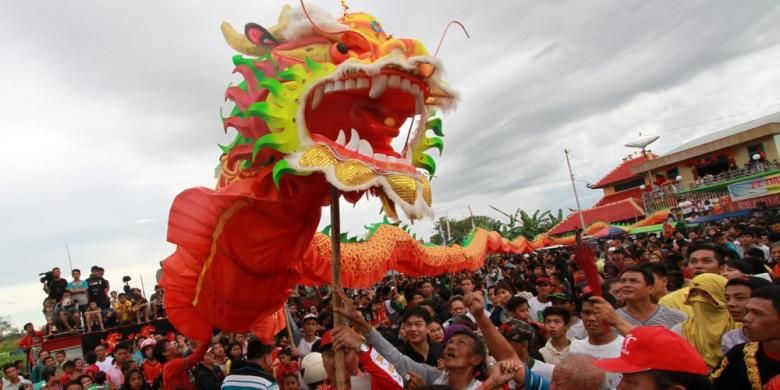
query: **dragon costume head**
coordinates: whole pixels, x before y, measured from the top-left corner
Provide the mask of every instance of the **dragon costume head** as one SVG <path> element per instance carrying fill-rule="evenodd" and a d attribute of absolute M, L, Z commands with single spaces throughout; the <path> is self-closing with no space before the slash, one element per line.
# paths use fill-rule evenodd
<path fill-rule="evenodd" d="M 436 109 L 445 110 L 453 106 L 457 95 L 441 79 L 442 67 L 419 40 L 393 37 L 385 32 L 375 17 L 364 13 L 346 13 L 337 19 L 314 7 L 296 10 L 285 5 L 276 25 L 267 29 L 255 23 L 246 24 L 243 35 L 226 22 L 222 26 L 223 35 L 230 47 L 244 55 L 234 56 L 233 61 L 245 81 L 227 89 L 226 98 L 235 104 L 230 114 L 223 119 L 225 128 L 235 128 L 238 133 L 231 144 L 224 146 L 219 169 L 218 189 L 239 180 L 256 176 L 260 170 L 273 168 L 273 180 L 277 187 L 283 174 L 306 175 L 319 172 L 350 201 L 355 202 L 367 193 L 380 197 L 385 214 L 397 220 L 396 205 L 412 220 L 431 215 L 432 196 L 429 181 L 436 169 L 434 159 L 425 152 L 435 147 L 441 153 L 443 148 L 441 120 L 434 117 Z M 393 141 L 398 138 L 405 139 L 403 146 L 394 148 Z M 410 120 L 416 125 L 408 134 L 404 124 Z"/>

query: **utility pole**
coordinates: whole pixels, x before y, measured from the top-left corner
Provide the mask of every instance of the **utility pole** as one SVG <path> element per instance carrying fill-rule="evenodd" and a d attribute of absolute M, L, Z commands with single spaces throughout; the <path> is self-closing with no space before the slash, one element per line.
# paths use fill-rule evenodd
<path fill-rule="evenodd" d="M 567 165 L 569 172 L 573 190 L 579 216 L 582 231 L 584 232 L 586 228 L 585 222 L 580 203 L 575 183 L 575 178 L 571 166 L 569 157 L 569 153 L 567 149 L 564 149 Z"/>
<path fill-rule="evenodd" d="M 71 274 L 73 270 L 73 268 L 72 261 L 68 245 L 69 244 L 65 243 L 65 246 L 68 258 L 70 268 Z"/>
<path fill-rule="evenodd" d="M 476 228 L 474 216 L 473 212 L 470 206 L 471 205 L 468 205 L 468 209 L 470 214 L 471 224 L 472 226 L 472 230 L 475 230 Z"/>
<path fill-rule="evenodd" d="M 450 222 L 447 213 L 445 213 L 445 217 L 447 232 L 447 243 L 449 243 L 451 239 L 451 231 Z"/>

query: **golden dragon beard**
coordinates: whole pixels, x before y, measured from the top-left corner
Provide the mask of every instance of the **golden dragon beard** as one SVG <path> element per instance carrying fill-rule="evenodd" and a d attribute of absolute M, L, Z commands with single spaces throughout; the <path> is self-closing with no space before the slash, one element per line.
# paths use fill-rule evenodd
<path fill-rule="evenodd" d="M 412 220 L 432 215 L 432 196 L 429 179 L 435 173 L 435 162 L 425 151 L 432 148 L 443 149 L 441 121 L 434 117 L 434 108 L 446 109 L 454 104 L 455 95 L 439 77 L 441 66 L 418 40 L 387 37 L 375 17 L 362 13 L 351 13 L 329 21 L 321 13 L 312 18 L 306 14 L 312 24 L 309 33 L 302 33 L 299 23 L 304 15 L 285 6 L 276 26 L 267 29 L 248 23 L 244 35 L 237 34 L 228 24 L 223 24 L 223 33 L 232 48 L 256 58 L 234 57 L 238 72 L 245 76 L 245 83 L 228 90 L 228 98 L 236 103 L 236 108 L 226 122 L 226 127 L 235 127 L 240 133 L 234 144 L 224 147 L 221 184 L 225 185 L 250 175 L 265 164 L 273 163 L 274 180 L 278 186 L 282 174 L 308 175 L 314 173 L 323 174 L 331 185 L 346 193 L 371 194 L 379 197 L 386 215 L 397 220 L 397 206 Z M 392 140 L 405 136 L 403 150 L 394 150 Z M 410 121 L 416 125 L 406 130 L 403 125 Z M 328 31 L 314 24 L 314 20 L 327 27 Z M 440 137 L 426 135 L 429 130 Z"/>

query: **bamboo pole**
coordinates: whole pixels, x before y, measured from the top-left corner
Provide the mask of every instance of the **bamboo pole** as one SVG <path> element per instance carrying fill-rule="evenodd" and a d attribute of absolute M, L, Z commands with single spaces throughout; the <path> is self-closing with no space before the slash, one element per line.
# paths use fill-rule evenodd
<path fill-rule="evenodd" d="M 342 323 L 341 316 L 335 310 L 341 307 L 341 296 L 335 292 L 341 290 L 341 277 L 340 270 L 341 266 L 340 249 L 340 221 L 339 198 L 339 191 L 335 187 L 331 186 L 331 201 L 330 205 L 331 227 L 332 265 L 332 275 L 331 294 L 332 302 L 334 327 Z M 344 360 L 344 352 L 341 350 L 335 350 L 335 364 L 336 378 L 335 382 L 337 390 L 347 390 L 346 371 Z"/>

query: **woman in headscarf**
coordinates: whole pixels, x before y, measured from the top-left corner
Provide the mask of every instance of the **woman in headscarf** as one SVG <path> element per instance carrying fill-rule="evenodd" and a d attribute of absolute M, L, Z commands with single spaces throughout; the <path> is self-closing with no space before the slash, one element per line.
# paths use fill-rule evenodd
<path fill-rule="evenodd" d="M 681 332 L 682 336 L 690 342 L 702 356 L 709 367 L 713 368 L 717 366 L 722 356 L 721 341 L 722 337 L 726 332 L 738 328 L 739 324 L 733 321 L 726 307 L 725 290 L 727 279 L 722 276 L 711 273 L 703 273 L 691 280 L 690 291 L 685 304 L 692 306 L 693 315 L 683 322 Z"/>

